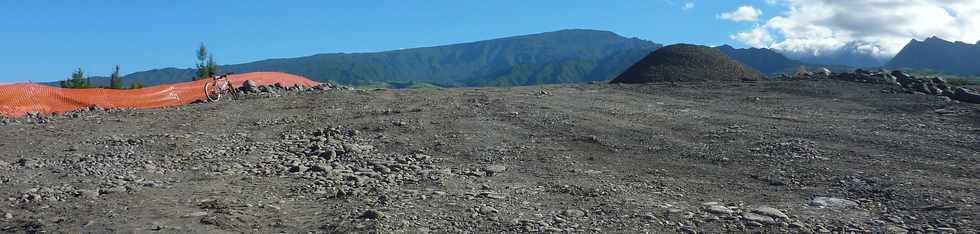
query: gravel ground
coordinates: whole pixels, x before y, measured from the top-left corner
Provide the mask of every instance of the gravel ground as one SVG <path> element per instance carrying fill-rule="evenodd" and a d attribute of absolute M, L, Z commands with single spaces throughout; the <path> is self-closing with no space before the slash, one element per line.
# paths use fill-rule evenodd
<path fill-rule="evenodd" d="M 635 85 L 570 85 L 475 89 L 294 92 L 279 96 L 201 104 L 169 109 L 78 113 L 72 118 L 56 118 L 40 123 L 17 121 L 0 126 L 0 232 L 109 233 L 190 233 L 355 232 L 456 233 L 460 232 L 715 233 L 732 232 L 977 233 L 980 219 L 980 105 L 951 102 L 934 96 L 889 93 L 886 86 L 834 81 L 788 81 L 784 82 Z"/>

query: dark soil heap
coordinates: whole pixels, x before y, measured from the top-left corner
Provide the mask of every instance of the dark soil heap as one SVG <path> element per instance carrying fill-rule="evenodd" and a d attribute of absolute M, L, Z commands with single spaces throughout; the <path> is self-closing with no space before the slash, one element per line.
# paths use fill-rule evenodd
<path fill-rule="evenodd" d="M 685 44 L 676 44 L 656 50 L 634 65 L 612 81 L 612 83 L 644 83 L 659 82 L 716 81 L 760 80 L 765 78 L 760 72 L 733 59 L 724 54 L 720 50 L 704 46 Z"/>

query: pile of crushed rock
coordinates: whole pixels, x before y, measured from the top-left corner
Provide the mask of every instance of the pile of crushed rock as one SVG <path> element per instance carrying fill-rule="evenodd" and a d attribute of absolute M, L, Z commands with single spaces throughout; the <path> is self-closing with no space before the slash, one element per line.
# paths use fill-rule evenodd
<path fill-rule="evenodd" d="M 273 145 L 265 146 L 267 157 L 247 171 L 257 176 L 292 177 L 306 179 L 313 182 L 293 189 L 299 192 L 307 192 L 326 198 L 354 196 L 381 191 L 404 184 L 411 184 L 426 181 L 436 181 L 444 174 L 450 173 L 435 168 L 432 157 L 421 153 L 401 154 L 382 153 L 377 151 L 373 145 L 367 144 L 358 138 L 358 131 L 345 128 L 334 127 L 287 132 L 282 135 L 282 140 Z"/>
<path fill-rule="evenodd" d="M 242 86 L 235 89 L 236 94 L 240 95 L 264 95 L 262 94 L 271 95 L 276 95 L 283 92 L 292 92 L 315 91 L 323 91 L 335 89 L 351 90 L 352 88 L 335 84 L 330 82 L 326 82 L 316 86 L 310 87 L 306 87 L 298 84 L 293 86 L 286 87 L 279 83 L 271 85 L 260 85 L 256 82 L 251 80 L 247 80 L 242 83 Z"/>
<path fill-rule="evenodd" d="M 904 93 L 914 93 L 949 97 L 951 99 L 963 102 L 980 104 L 980 92 L 964 87 L 955 87 L 941 77 L 917 77 L 901 71 L 887 71 L 883 70 L 873 71 L 858 69 L 853 72 L 841 73 L 834 73 L 825 68 L 815 72 L 798 72 L 792 77 L 788 77 L 784 75 L 779 78 L 786 79 L 830 79 L 847 81 L 865 83 L 895 85 L 899 87 Z"/>

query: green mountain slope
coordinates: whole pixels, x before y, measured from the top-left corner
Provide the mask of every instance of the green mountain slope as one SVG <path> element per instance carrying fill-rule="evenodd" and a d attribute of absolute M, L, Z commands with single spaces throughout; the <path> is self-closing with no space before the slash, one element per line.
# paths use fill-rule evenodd
<path fill-rule="evenodd" d="M 280 71 L 304 76 L 317 81 L 333 80 L 343 84 L 362 85 L 390 82 L 421 82 L 446 86 L 525 85 L 576 82 L 611 78 L 642 57 L 633 55 L 640 53 L 646 54 L 662 45 L 640 39 L 623 37 L 611 32 L 576 29 L 504 38 L 468 43 L 372 53 L 343 53 L 321 54 L 304 57 L 264 60 L 250 63 L 220 66 L 221 72 Z M 189 81 L 194 73 L 192 69 L 167 68 L 129 74 L 123 78 L 127 83 L 138 82 L 148 85 Z M 93 83 L 102 84 L 104 78 L 96 78 Z"/>
<path fill-rule="evenodd" d="M 569 83 L 609 80 L 616 77 L 632 65 L 659 47 L 653 48 L 631 49 L 618 52 L 600 59 L 590 60 L 573 58 L 544 64 L 524 65 L 515 66 L 498 74 L 494 74 L 478 79 L 473 79 L 466 83 L 467 86 L 508 86 Z"/>

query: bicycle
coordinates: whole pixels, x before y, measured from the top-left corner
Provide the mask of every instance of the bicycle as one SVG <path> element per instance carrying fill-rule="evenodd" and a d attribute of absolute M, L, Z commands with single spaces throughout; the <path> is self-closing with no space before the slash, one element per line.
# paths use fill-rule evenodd
<path fill-rule="evenodd" d="M 220 76 L 209 76 L 210 80 L 207 81 L 204 86 L 204 91 L 208 102 L 216 102 L 220 100 L 222 96 L 230 94 L 235 98 L 237 98 L 237 94 L 233 85 L 227 77 L 233 73 L 227 73 Z"/>

